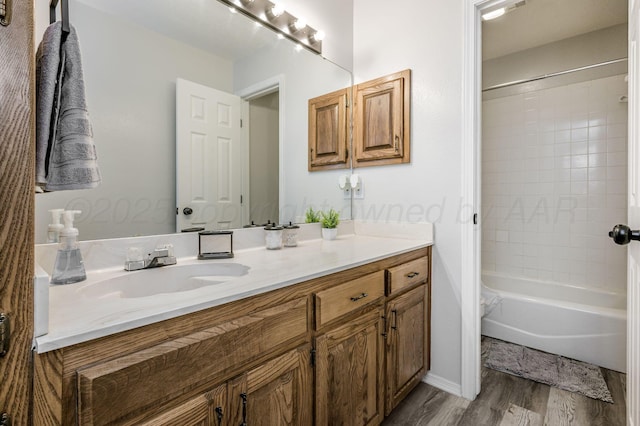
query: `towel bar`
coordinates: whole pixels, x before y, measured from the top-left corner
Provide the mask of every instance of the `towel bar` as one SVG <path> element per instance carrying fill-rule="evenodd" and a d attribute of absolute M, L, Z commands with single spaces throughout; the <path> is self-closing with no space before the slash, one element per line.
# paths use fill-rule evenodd
<path fill-rule="evenodd" d="M 69 33 L 70 31 L 68 15 L 69 15 L 68 0 L 61 0 L 61 8 L 62 30 L 65 33 Z M 59 0 L 51 0 L 50 5 L 50 24 L 56 22 L 56 9 Z"/>

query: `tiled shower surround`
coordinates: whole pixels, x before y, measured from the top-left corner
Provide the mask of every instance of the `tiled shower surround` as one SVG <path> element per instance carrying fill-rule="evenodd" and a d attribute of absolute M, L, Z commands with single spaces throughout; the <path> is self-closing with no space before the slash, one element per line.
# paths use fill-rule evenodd
<path fill-rule="evenodd" d="M 626 292 L 626 247 L 614 245 L 607 233 L 616 223 L 627 223 L 627 104 L 619 99 L 627 94 L 627 85 L 622 75 L 483 101 L 482 178 L 482 269 L 509 275 L 590 287 L 604 288 L 618 292 Z"/>

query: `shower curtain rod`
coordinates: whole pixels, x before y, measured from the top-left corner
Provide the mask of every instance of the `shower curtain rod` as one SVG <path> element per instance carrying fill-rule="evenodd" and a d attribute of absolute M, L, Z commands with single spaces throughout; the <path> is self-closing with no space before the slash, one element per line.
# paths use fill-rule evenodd
<path fill-rule="evenodd" d="M 575 72 L 618 63 L 622 62 L 627 61 L 628 57 L 617 59 L 594 64 L 571 69 L 547 74 L 531 78 L 518 80 L 491 86 L 482 90 L 482 92 L 513 86 L 515 85 L 532 82 L 544 79 L 563 75 Z"/>

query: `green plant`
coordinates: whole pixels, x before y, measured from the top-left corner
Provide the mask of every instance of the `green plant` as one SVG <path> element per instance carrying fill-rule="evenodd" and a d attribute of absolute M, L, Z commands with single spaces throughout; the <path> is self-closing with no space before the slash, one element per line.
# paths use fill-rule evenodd
<path fill-rule="evenodd" d="M 339 213 L 332 208 L 327 213 L 323 212 L 320 212 L 321 219 L 320 221 L 323 228 L 327 228 L 331 229 L 337 227 L 339 223 Z"/>
<path fill-rule="evenodd" d="M 316 212 L 312 207 L 309 207 L 305 214 L 305 222 L 308 223 L 315 223 L 320 222 L 321 218 L 320 216 L 320 212 Z"/>

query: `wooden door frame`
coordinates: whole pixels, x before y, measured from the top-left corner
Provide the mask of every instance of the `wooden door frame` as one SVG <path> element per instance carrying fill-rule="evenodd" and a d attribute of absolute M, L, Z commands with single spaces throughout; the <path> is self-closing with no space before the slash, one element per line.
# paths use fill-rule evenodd
<path fill-rule="evenodd" d="M 5 357 L 0 359 L 0 412 L 7 412 L 13 425 L 27 425 L 31 423 L 32 375 L 34 248 L 35 128 L 35 60 L 34 37 L 34 2 L 24 1 L 12 1 L 12 21 L 9 26 L 0 26 L 0 200 L 0 292 L 0 310 L 11 319 L 11 345 Z"/>

